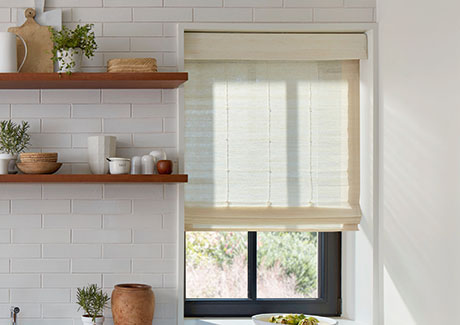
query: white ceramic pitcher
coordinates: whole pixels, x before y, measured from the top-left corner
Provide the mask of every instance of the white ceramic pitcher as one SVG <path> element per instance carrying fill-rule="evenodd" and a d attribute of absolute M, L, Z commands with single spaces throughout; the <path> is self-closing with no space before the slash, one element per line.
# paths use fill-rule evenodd
<path fill-rule="evenodd" d="M 0 73 L 10 73 L 19 72 L 24 64 L 26 60 L 27 56 L 27 47 L 26 43 L 22 37 L 13 33 L 9 32 L 0 32 Z M 16 37 L 18 37 L 24 45 L 25 51 L 24 59 L 18 69 L 17 66 L 17 46 Z"/>

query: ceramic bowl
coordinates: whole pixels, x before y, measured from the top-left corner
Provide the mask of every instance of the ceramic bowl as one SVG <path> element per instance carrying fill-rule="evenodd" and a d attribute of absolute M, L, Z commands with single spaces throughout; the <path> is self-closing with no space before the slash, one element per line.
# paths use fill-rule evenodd
<path fill-rule="evenodd" d="M 52 174 L 59 170 L 59 169 L 62 165 L 62 163 L 50 162 L 34 162 L 26 163 L 22 162 L 16 164 L 19 170 L 25 174 Z"/>
<path fill-rule="evenodd" d="M 277 316 L 282 315 L 287 313 L 271 313 L 269 314 L 264 314 L 254 315 L 252 318 L 253 322 L 257 325 L 272 325 L 275 323 L 270 323 L 268 320 L 273 316 Z M 336 325 L 339 323 L 335 320 L 330 318 L 318 316 L 310 315 L 305 315 L 308 317 L 313 317 L 317 318 L 320 322 L 319 325 Z"/>

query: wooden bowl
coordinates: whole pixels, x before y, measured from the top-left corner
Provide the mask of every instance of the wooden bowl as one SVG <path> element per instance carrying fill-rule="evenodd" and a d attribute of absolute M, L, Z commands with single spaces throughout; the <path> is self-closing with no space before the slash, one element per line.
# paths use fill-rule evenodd
<path fill-rule="evenodd" d="M 62 163 L 52 162 L 36 162 L 26 163 L 22 162 L 16 164 L 19 170 L 25 174 L 52 174 L 59 170 L 59 169 L 62 165 Z"/>

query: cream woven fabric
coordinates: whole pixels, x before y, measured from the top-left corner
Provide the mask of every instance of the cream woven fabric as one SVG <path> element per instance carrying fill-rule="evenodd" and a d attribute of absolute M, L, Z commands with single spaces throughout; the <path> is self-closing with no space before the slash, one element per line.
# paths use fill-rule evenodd
<path fill-rule="evenodd" d="M 247 61 L 187 60 L 185 70 L 189 72 L 189 80 L 185 87 L 185 168 L 190 177 L 185 192 L 185 227 L 187 231 L 222 230 L 263 231 L 334 231 L 357 230 L 361 215 L 359 203 L 359 61 Z"/>

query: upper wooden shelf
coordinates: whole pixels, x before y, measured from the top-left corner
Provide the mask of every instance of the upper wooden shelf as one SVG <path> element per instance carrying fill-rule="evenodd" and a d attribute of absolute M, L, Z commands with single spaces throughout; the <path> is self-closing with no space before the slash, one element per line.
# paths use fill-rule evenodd
<path fill-rule="evenodd" d="M 188 72 L 157 72 L 155 73 L 74 73 L 70 75 L 63 73 L 0 73 L 0 89 L 167 89 L 176 88 L 188 80 Z"/>
<path fill-rule="evenodd" d="M 50 175 L 36 174 L 19 174 L 15 175 L 0 175 L 0 183 L 77 183 L 186 183 L 188 180 L 188 175 L 184 174 L 162 175 L 103 175 L 81 174 L 54 174 Z"/>

